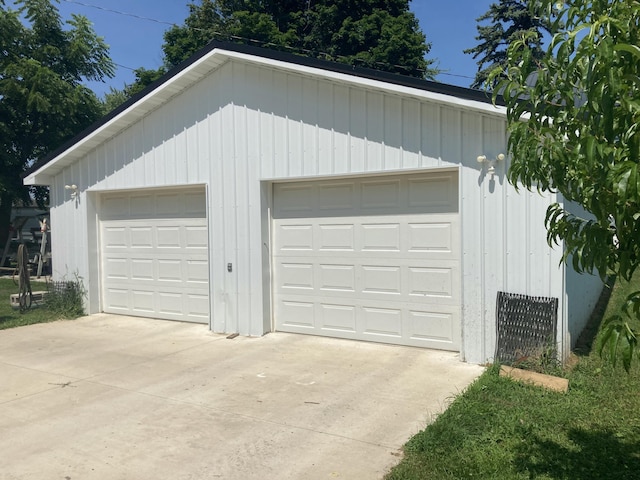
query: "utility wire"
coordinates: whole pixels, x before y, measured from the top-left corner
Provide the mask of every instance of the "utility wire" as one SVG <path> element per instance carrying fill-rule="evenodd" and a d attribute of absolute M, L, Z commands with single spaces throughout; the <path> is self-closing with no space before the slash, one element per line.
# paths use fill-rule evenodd
<path fill-rule="evenodd" d="M 176 26 L 175 22 L 169 22 L 139 15 L 120 11 L 103 7 L 102 6 L 84 3 L 76 0 L 63 0 L 64 2 L 83 6 L 100 10 L 106 12 L 127 16 L 138 19 L 171 26 Z"/>
<path fill-rule="evenodd" d="M 132 71 L 138 70 L 135 68 L 130 67 L 114 62 L 112 63 L 118 67 L 122 68 Z"/>
<path fill-rule="evenodd" d="M 438 75 L 443 75 L 457 77 L 474 80 L 476 78 L 471 76 L 466 75 L 456 74 L 445 72 L 439 72 Z"/>

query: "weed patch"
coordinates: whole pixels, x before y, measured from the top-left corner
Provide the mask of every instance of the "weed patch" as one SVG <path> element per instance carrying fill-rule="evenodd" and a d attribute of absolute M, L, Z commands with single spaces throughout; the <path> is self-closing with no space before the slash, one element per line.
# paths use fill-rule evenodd
<path fill-rule="evenodd" d="M 45 307 L 55 316 L 66 319 L 72 319 L 84 315 L 84 309 L 83 302 L 86 295 L 86 291 L 82 282 L 81 278 L 76 276 L 74 280 L 70 281 L 66 280 L 51 283 L 45 301 Z"/>

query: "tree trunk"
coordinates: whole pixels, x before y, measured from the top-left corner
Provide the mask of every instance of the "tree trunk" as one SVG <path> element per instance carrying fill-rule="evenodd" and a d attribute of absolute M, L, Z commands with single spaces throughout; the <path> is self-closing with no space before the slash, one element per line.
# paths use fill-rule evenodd
<path fill-rule="evenodd" d="M 0 196 L 0 252 L 3 251 L 4 247 L 6 243 L 9 238 L 10 232 L 10 227 L 11 213 L 13 201 L 13 197 L 9 194 L 5 193 Z"/>

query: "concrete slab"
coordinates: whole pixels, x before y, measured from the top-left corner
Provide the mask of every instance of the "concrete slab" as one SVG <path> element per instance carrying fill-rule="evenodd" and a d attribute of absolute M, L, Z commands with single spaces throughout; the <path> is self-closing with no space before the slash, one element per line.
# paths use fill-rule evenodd
<path fill-rule="evenodd" d="M 454 353 L 280 333 L 258 338 L 237 337 L 233 341 L 207 331 L 206 326 L 100 314 L 73 321 L 30 326 L 0 332 L 0 448 L 0 479 L 63 478 L 75 479 L 134 478 L 141 480 L 161 478 L 184 479 L 222 478 L 229 479 L 291 479 L 380 478 L 399 460 L 401 446 L 442 411 L 451 399 L 481 373 L 482 367 L 462 363 Z"/>

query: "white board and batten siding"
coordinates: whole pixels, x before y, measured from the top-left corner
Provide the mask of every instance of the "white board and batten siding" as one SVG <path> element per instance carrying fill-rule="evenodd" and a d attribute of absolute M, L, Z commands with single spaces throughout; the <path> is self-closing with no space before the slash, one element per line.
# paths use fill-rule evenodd
<path fill-rule="evenodd" d="M 318 282 L 312 283 L 313 293 L 303 302 L 312 303 L 316 320 L 322 304 L 343 306 L 335 335 L 373 336 L 361 315 L 349 324 L 347 310 L 363 312 L 372 297 L 389 299 L 388 308 L 399 310 L 402 321 L 383 320 L 374 330 L 390 340 L 460 349 L 462 358 L 479 364 L 492 358 L 495 339 L 495 295 L 498 290 L 558 297 L 563 311 L 563 273 L 558 263 L 561 252 L 547 248 L 543 224 L 545 207 L 555 199 L 524 191 L 515 192 L 504 177 L 509 161 L 496 165 L 497 175 L 491 176 L 476 161 L 478 154 L 493 158 L 507 149 L 504 114 L 473 101 L 426 98 L 419 92 L 392 93 L 388 87 L 352 85 L 346 78 L 337 80 L 233 58 L 132 125 L 96 146 L 90 153 L 55 176 L 52 191 L 53 242 L 57 244 L 55 264 L 87 278 L 90 288 L 89 311 L 100 311 L 102 305 L 97 287 L 102 280 L 96 232 L 100 232 L 102 195 L 119 190 L 170 189 L 176 185 L 199 184 L 207 187 L 209 325 L 216 331 L 258 336 L 273 330 L 272 319 L 280 327 L 318 332 L 325 328 L 322 321 L 296 327 L 290 317 L 277 320 L 285 299 L 283 268 L 291 251 L 278 250 L 286 239 L 271 230 L 287 226 L 279 222 L 303 220 L 313 231 L 311 255 L 295 252 L 298 263 L 311 265 L 314 277 L 333 255 L 321 250 L 323 236 L 327 234 L 319 203 L 309 205 L 309 215 L 296 219 L 278 212 L 283 205 L 282 189 L 290 183 L 312 181 L 313 188 L 335 182 L 361 192 L 366 182 L 375 179 L 405 182 L 413 178 L 428 178 L 448 172 L 456 177 L 457 213 L 450 218 L 452 231 L 458 229 L 457 243 L 451 241 L 451 258 L 420 257 L 407 242 L 407 232 L 401 232 L 400 241 L 382 262 L 379 252 L 365 251 L 376 239 L 391 239 L 392 225 L 430 224 L 435 213 L 407 210 L 398 205 L 387 214 L 373 209 L 369 215 L 359 216 L 361 195 L 350 205 L 353 210 L 341 218 L 342 209 L 335 207 L 329 220 L 343 226 L 330 232 L 335 241 L 349 228 L 354 232 L 353 251 L 365 249 L 360 255 L 340 251 L 340 264 L 361 276 L 351 290 L 330 296 L 344 301 L 326 300 Z M 450 290 L 422 282 L 443 295 L 418 295 L 407 272 L 443 268 L 459 273 Z M 406 317 L 415 311 L 453 319 L 433 329 L 412 328 Z M 71 201 L 63 185 L 74 183 L 81 187 L 78 204 Z M 456 308 L 436 310 L 434 305 L 443 305 L 457 302 Z M 384 276 L 383 269 L 366 271 L 365 267 L 391 267 Z M 367 237 L 366 232 L 376 230 L 387 233 Z M 66 241 L 70 230 L 80 236 Z M 377 302 L 370 310 L 383 307 Z M 303 284 L 302 272 L 296 282 Z"/>
<path fill-rule="evenodd" d="M 121 192 L 102 195 L 99 216 L 101 252 L 102 290 L 103 312 L 203 323 L 209 323 L 208 230 L 204 188 L 185 190 L 167 190 L 140 192 Z"/>
<path fill-rule="evenodd" d="M 368 179 L 283 183 L 274 185 L 273 242 L 274 255 L 273 278 L 274 314 L 277 330 L 363 340 L 454 350 L 459 350 L 460 326 L 460 256 L 457 171 L 437 174 L 374 177 Z"/>

